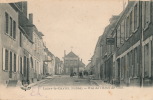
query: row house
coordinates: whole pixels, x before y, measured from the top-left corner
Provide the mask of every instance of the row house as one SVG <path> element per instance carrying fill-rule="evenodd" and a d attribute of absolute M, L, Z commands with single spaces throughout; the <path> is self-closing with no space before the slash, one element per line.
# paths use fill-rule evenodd
<path fill-rule="evenodd" d="M 110 51 L 114 49 L 113 48 L 111 45 L 107 45 L 106 41 L 107 37 L 110 37 L 110 33 L 111 33 L 116 21 L 118 18 L 118 16 L 114 16 L 110 19 L 110 23 L 105 29 L 103 35 L 101 35 L 98 39 L 95 49 L 94 54 L 91 60 L 91 66 L 93 67 L 91 67 L 93 70 L 93 74 L 96 80 L 97 79 L 102 79 L 106 81 L 109 81 L 113 75 L 109 73 L 111 72 L 108 71 L 112 71 L 110 69 L 113 65 L 112 60 L 112 56 L 110 56 L 112 52 Z"/>
<path fill-rule="evenodd" d="M 92 75 L 92 71 L 91 68 L 92 66 L 90 61 L 86 66 L 85 69 L 86 72 L 88 72 L 88 74 Z"/>
<path fill-rule="evenodd" d="M 140 65 L 141 67 L 140 60 L 140 53 L 141 55 L 140 49 L 141 31 L 142 30 L 141 25 L 141 6 L 142 2 L 138 1 L 130 1 L 125 10 L 119 15 L 121 15 L 117 23 L 113 32 L 111 33 L 114 35 L 115 39 L 115 51 L 113 57 L 114 57 L 115 71 L 114 77 L 114 81 L 120 84 L 121 85 L 134 85 L 139 86 L 140 80 Z"/>
<path fill-rule="evenodd" d="M 97 63 L 101 63 L 100 66 L 99 71 L 100 69 L 100 75 L 101 79 L 109 83 L 130 86 L 134 85 L 135 86 L 148 86 L 152 85 L 153 75 L 153 68 L 152 64 L 153 60 L 152 51 L 152 39 L 153 23 L 152 25 L 153 18 L 152 20 L 153 12 L 153 5 L 152 0 L 148 1 L 129 1 L 127 7 L 120 13 L 118 17 L 117 16 L 113 18 L 113 16 L 110 20 L 110 24 L 106 27 L 101 39 L 100 43 L 101 47 L 100 53 L 101 57 L 99 62 Z"/>
<path fill-rule="evenodd" d="M 1 2 L 0 7 L 0 68 L 0 83 L 5 84 L 9 83 L 9 81 L 17 80 L 19 77 L 18 66 L 19 68 L 18 62 L 18 58 L 20 50 L 18 49 L 19 47 L 19 32 L 18 25 L 19 27 L 18 21 L 19 23 L 18 16 L 18 11 L 15 7 L 14 5 L 7 4 L 3 3 L 3 5 Z"/>
<path fill-rule="evenodd" d="M 55 74 L 58 75 L 63 74 L 63 61 L 59 60 L 61 59 L 57 57 L 55 57 Z"/>
<path fill-rule="evenodd" d="M 20 45 L 21 49 L 20 56 L 20 64 L 21 74 L 22 78 L 21 79 L 25 81 L 25 80 L 30 82 L 30 83 L 41 79 L 43 74 L 43 67 L 42 69 L 43 63 L 43 57 L 42 59 L 44 48 L 43 43 L 42 36 L 45 36 L 40 32 L 39 32 L 35 25 L 33 23 L 33 14 L 29 14 L 29 18 L 27 18 L 27 2 L 20 2 L 16 4 L 19 9 L 20 9 L 19 14 L 19 18 L 20 40 Z"/>
<path fill-rule="evenodd" d="M 42 79 L 43 77 L 43 70 L 44 72 L 43 66 L 46 59 L 45 58 L 45 50 L 46 46 L 44 44 L 42 36 L 43 37 L 44 36 L 37 28 L 33 23 L 33 14 L 29 14 L 29 19 L 27 16 L 27 3 L 26 1 L 24 2 L 10 3 L 6 3 L 0 4 L 0 56 L 0 68 L 1 66 L 0 75 L 0 83 L 9 86 L 12 82 L 15 86 L 18 82 L 27 83 L 31 83 Z M 52 54 L 47 54 L 47 56 L 49 55 L 50 56 L 50 60 L 54 58 L 54 63 L 49 64 L 50 68 L 52 68 L 55 64 L 55 59 Z M 51 72 L 51 69 L 49 71 L 49 73 L 53 73 L 54 71 L 54 67 Z"/>
<path fill-rule="evenodd" d="M 44 66 L 43 70 L 43 74 L 48 75 L 54 75 L 55 73 L 55 60 L 56 62 L 55 57 L 48 49 L 49 48 L 46 48 L 44 49 L 45 53 L 44 51 L 45 55 L 44 63 L 43 68 Z"/>
<path fill-rule="evenodd" d="M 95 79 L 100 79 L 100 72 L 99 67 L 100 69 L 100 62 L 101 64 L 100 59 L 100 49 L 101 51 L 100 43 L 101 35 L 98 39 L 94 52 L 94 54 L 91 59 L 92 69 L 93 67 L 92 71 Z"/>
<path fill-rule="evenodd" d="M 152 34 L 153 30 L 153 9 L 152 11 L 153 7 L 153 1 L 151 0 L 147 2 L 141 2 L 142 12 L 141 17 L 142 15 L 141 21 L 142 19 L 142 30 L 141 41 L 142 51 L 141 49 L 142 55 L 139 57 L 142 57 L 142 66 L 140 67 L 142 67 L 141 71 L 142 69 L 142 85 L 146 86 L 150 85 L 149 86 L 153 84 L 153 32 Z"/>
<path fill-rule="evenodd" d="M 101 52 L 102 52 L 101 54 L 102 64 L 100 68 L 101 72 L 101 79 L 102 79 L 107 82 L 111 83 L 111 80 L 114 79 L 114 72 L 115 74 L 114 70 L 115 72 L 113 60 L 113 55 L 112 57 L 114 50 L 115 52 L 115 49 L 114 44 L 113 46 L 111 42 L 110 43 L 107 41 L 111 41 L 109 39 L 110 39 L 114 36 L 111 34 L 115 26 L 117 21 L 120 16 L 113 15 L 111 19 L 110 20 L 109 19 L 110 23 L 105 29 L 103 35 L 101 39 Z"/>

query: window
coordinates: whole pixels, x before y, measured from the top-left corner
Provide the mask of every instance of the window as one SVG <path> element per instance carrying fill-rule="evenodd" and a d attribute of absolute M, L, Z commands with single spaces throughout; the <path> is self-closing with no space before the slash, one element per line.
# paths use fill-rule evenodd
<path fill-rule="evenodd" d="M 7 49 L 3 48 L 3 70 L 8 70 L 8 64 L 9 62 L 8 61 L 9 53 Z"/>
<path fill-rule="evenodd" d="M 20 47 L 22 47 L 22 33 L 20 31 Z"/>
<path fill-rule="evenodd" d="M 35 70 L 34 70 L 36 74 L 36 70 L 37 62 L 35 59 Z"/>
<path fill-rule="evenodd" d="M 132 28 L 133 24 L 133 20 L 132 22 L 133 14 L 133 10 L 130 14 L 130 18 L 128 19 L 130 19 L 129 28 L 129 36 L 133 35 L 132 34 L 132 32 L 133 26 Z"/>
<path fill-rule="evenodd" d="M 128 53 L 127 56 L 127 64 L 126 62 L 127 68 L 127 77 L 130 77 L 130 72 L 129 74 L 130 68 L 130 53 Z"/>
<path fill-rule="evenodd" d="M 29 58 L 27 58 L 27 70 L 26 68 L 27 72 L 27 77 L 29 77 Z"/>
<path fill-rule="evenodd" d="M 16 39 L 16 23 L 17 22 L 13 21 L 13 38 Z"/>
<path fill-rule="evenodd" d="M 133 77 L 134 73 L 133 67 L 134 63 L 134 51 L 132 49 L 131 54 L 131 77 Z"/>
<path fill-rule="evenodd" d="M 11 38 L 13 34 L 12 29 L 12 25 L 13 27 L 12 22 L 12 18 L 10 16 L 10 34 Z"/>
<path fill-rule="evenodd" d="M 120 31 L 120 24 L 117 29 L 117 47 L 121 46 L 120 45 L 120 37 L 121 39 L 120 34 L 121 34 Z"/>
<path fill-rule="evenodd" d="M 22 75 L 22 57 L 20 57 L 20 72 Z"/>
<path fill-rule="evenodd" d="M 16 54 L 14 54 L 14 72 L 16 72 Z"/>
<path fill-rule="evenodd" d="M 129 26 L 130 22 L 129 18 L 130 20 L 129 15 L 126 20 L 126 40 L 129 36 L 129 32 L 130 24 Z"/>
<path fill-rule="evenodd" d="M 144 65 L 145 63 L 144 70 L 144 75 L 145 77 L 149 77 L 149 44 L 146 44 L 144 50 L 145 48 L 144 53 L 144 57 L 145 55 L 144 60 Z"/>
<path fill-rule="evenodd" d="M 26 57 L 24 55 L 24 73 L 23 73 L 25 77 L 26 75 Z"/>
<path fill-rule="evenodd" d="M 8 30 L 9 24 L 9 17 L 7 13 L 5 13 L 5 26 L 6 24 L 5 29 L 5 31 L 8 35 L 8 32 L 9 28 Z"/>
<path fill-rule="evenodd" d="M 121 34 L 120 35 L 121 39 L 120 40 L 121 44 L 123 44 L 125 39 L 123 38 L 125 38 L 124 34 L 125 36 L 125 26 L 124 28 L 125 24 L 124 26 L 125 22 L 124 19 L 121 23 Z"/>
<path fill-rule="evenodd" d="M 122 56 L 121 61 L 121 77 L 123 80 L 124 76 L 124 58 Z"/>
<path fill-rule="evenodd" d="M 134 53 L 134 66 L 133 71 L 134 69 L 134 77 L 137 77 L 138 75 L 138 70 L 139 72 L 138 65 L 138 50 L 139 49 L 135 48 Z"/>
<path fill-rule="evenodd" d="M 139 3 L 137 3 L 134 7 L 134 31 L 138 28 L 139 24 Z"/>
<path fill-rule="evenodd" d="M 145 30 L 147 28 L 150 22 L 150 20 L 151 12 L 150 14 L 151 10 L 150 5 L 151 5 L 150 1 L 143 1 L 142 6 L 142 26 Z"/>
<path fill-rule="evenodd" d="M 10 52 L 10 71 L 12 71 L 12 52 Z"/>
<path fill-rule="evenodd" d="M 134 31 L 137 27 L 137 5 L 135 5 L 134 10 Z"/>
<path fill-rule="evenodd" d="M 31 66 L 33 69 L 33 58 L 31 56 Z"/>

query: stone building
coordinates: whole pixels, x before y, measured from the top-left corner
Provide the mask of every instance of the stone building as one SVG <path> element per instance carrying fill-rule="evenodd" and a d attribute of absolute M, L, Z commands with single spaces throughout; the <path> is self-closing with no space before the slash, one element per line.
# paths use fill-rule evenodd
<path fill-rule="evenodd" d="M 20 69 L 24 71 L 21 71 L 22 80 L 29 80 L 27 81 L 31 82 L 42 79 L 43 74 L 43 56 L 44 48 L 43 43 L 42 36 L 45 36 L 40 32 L 39 32 L 35 25 L 33 23 L 33 14 L 29 14 L 29 18 L 28 19 L 27 12 L 27 2 L 18 2 L 20 3 L 16 3 L 16 4 L 20 10 L 19 15 L 19 20 L 20 38 L 20 48 L 21 46 L 20 55 Z"/>
<path fill-rule="evenodd" d="M 79 71 L 79 67 L 81 72 L 82 68 L 86 67 L 85 66 L 83 62 L 79 60 L 81 59 L 75 54 L 71 51 L 70 53 L 66 55 L 65 53 L 64 60 L 64 74 L 66 74 L 75 73 L 73 72 L 78 73 Z"/>
<path fill-rule="evenodd" d="M 10 4 L 4 3 L 2 4 L 1 2 L 0 7 L 0 40 L 0 83 L 5 84 L 9 83 L 9 81 L 15 81 L 19 80 L 19 74 L 18 67 L 19 67 L 18 63 L 19 51 L 20 53 L 19 46 L 19 30 L 18 25 L 19 27 L 18 21 L 19 23 L 19 18 L 18 16 L 19 12 L 15 5 L 16 4 Z"/>
<path fill-rule="evenodd" d="M 33 23 L 33 14 L 29 14 L 29 16 L 27 16 L 27 3 L 28 2 L 24 1 L 23 2 L 9 3 L 0 3 L 0 33 L 1 31 L 0 38 L 0 66 L 2 70 L 0 70 L 0 84 L 11 85 L 12 82 L 15 86 L 18 82 L 26 82 L 31 83 L 38 80 L 42 79 L 43 75 L 43 66 L 45 58 L 44 58 L 45 53 L 44 52 L 45 47 L 44 44 L 42 36 L 43 37 L 44 36 L 37 28 Z M 53 59 L 53 64 L 52 62 L 49 66 L 53 69 L 48 69 L 49 73 L 54 73 L 54 68 L 51 67 L 55 66 L 55 57 L 51 55 L 53 54 L 48 54 L 50 57 L 50 59 Z"/>
<path fill-rule="evenodd" d="M 44 68 L 43 67 L 44 72 L 43 72 L 46 76 L 46 74 L 50 75 L 54 75 L 55 73 L 55 56 L 47 49 L 49 48 L 46 48 L 44 49 L 45 53 L 44 66 L 43 64 Z"/>
<path fill-rule="evenodd" d="M 153 27 L 152 22 L 153 20 L 151 16 L 153 16 L 153 11 L 150 9 L 153 9 L 153 4 L 152 0 L 148 0 L 150 1 L 129 1 L 127 6 L 119 15 L 115 22 L 109 24 L 111 25 L 107 26 L 101 39 L 101 50 L 100 50 L 102 58 L 101 59 L 102 64 L 100 68 L 100 73 L 101 79 L 110 83 L 129 86 L 151 86 L 153 82 L 152 54 L 152 31 Z"/>

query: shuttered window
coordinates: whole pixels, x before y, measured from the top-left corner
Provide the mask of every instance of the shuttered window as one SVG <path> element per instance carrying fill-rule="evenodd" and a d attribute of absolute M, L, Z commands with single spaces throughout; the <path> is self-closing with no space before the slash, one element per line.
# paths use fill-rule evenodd
<path fill-rule="evenodd" d="M 134 7 L 134 31 L 137 30 L 137 29 L 139 25 L 139 3 L 137 3 Z"/>
<path fill-rule="evenodd" d="M 13 38 L 16 39 L 16 23 L 17 22 L 13 21 Z"/>
<path fill-rule="evenodd" d="M 14 54 L 14 72 L 16 72 L 16 66 L 17 68 L 16 63 L 16 54 Z"/>
<path fill-rule="evenodd" d="M 12 52 L 10 50 L 10 71 L 12 71 Z"/>
<path fill-rule="evenodd" d="M 144 50 L 145 48 L 144 55 L 144 59 L 145 57 L 144 62 L 144 75 L 145 77 L 149 77 L 149 44 L 146 44 Z"/>
<path fill-rule="evenodd" d="M 151 7 L 150 9 L 151 5 L 150 1 L 143 1 L 142 6 L 142 26 L 145 30 L 147 28 L 150 22 L 151 12 Z"/>
<path fill-rule="evenodd" d="M 122 57 L 121 60 L 121 77 L 123 80 L 124 76 L 124 57 Z"/>
<path fill-rule="evenodd" d="M 26 65 L 27 60 L 26 62 L 26 57 L 24 55 L 24 73 L 23 73 L 25 77 L 26 75 L 26 71 L 27 69 L 26 67 L 27 63 Z"/>
<path fill-rule="evenodd" d="M 9 18 L 8 13 L 5 13 L 5 31 L 8 35 L 8 29 L 9 31 L 8 27 L 9 29 Z"/>
<path fill-rule="evenodd" d="M 8 70 L 8 62 L 9 64 L 8 60 L 9 61 L 8 57 L 9 59 L 9 54 L 8 50 L 5 50 L 5 70 Z"/>
<path fill-rule="evenodd" d="M 12 18 L 10 16 L 10 36 L 12 37 L 13 36 L 12 27 L 13 26 L 12 23 Z"/>
<path fill-rule="evenodd" d="M 130 17 L 128 16 L 126 20 L 126 39 L 129 38 L 129 34 L 130 22 Z"/>
<path fill-rule="evenodd" d="M 22 57 L 20 57 L 20 72 L 22 75 Z"/>
<path fill-rule="evenodd" d="M 125 36 L 124 37 L 125 33 L 125 26 L 124 28 L 125 24 L 125 22 L 124 19 L 121 23 L 121 34 L 120 35 L 121 39 L 120 40 L 121 44 L 123 44 L 125 39 L 124 40 Z"/>
<path fill-rule="evenodd" d="M 133 24 L 132 18 L 133 20 L 133 12 L 131 12 L 129 18 L 130 22 L 129 23 L 129 36 L 133 35 L 132 34 Z"/>
<path fill-rule="evenodd" d="M 117 29 L 117 47 L 120 47 L 121 36 L 120 38 L 121 34 L 120 36 L 121 33 L 120 28 L 120 24 Z"/>
<path fill-rule="evenodd" d="M 8 56 L 9 58 L 8 50 L 4 48 L 3 49 L 3 70 L 8 70 L 8 59 L 9 61 Z"/>

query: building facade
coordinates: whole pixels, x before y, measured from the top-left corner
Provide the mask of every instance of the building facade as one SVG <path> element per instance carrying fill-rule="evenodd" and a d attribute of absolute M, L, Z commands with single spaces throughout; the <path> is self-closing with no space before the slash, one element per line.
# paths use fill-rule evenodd
<path fill-rule="evenodd" d="M 101 60 L 97 63 L 101 63 L 100 71 L 100 75 L 101 79 L 105 81 L 110 83 L 115 84 L 130 86 L 151 86 L 152 84 L 153 78 L 152 53 L 152 31 L 153 27 L 152 24 L 153 18 L 152 20 L 153 12 L 153 4 L 152 0 L 148 1 L 129 1 L 127 7 L 120 13 L 118 18 L 117 19 L 115 18 L 116 21 L 110 22 L 110 25 L 106 27 L 101 39 Z"/>
<path fill-rule="evenodd" d="M 80 72 L 78 71 L 82 71 L 82 68 L 85 67 L 84 63 L 80 61 L 80 58 L 75 54 L 71 51 L 70 53 L 66 55 L 65 53 L 64 60 L 64 74 L 71 75 L 69 74 L 74 73 L 78 74 Z M 79 69 L 80 67 L 80 70 Z"/>
<path fill-rule="evenodd" d="M 29 83 L 35 82 L 36 81 L 41 80 L 44 75 L 43 72 L 44 71 L 43 67 L 45 59 L 45 47 L 42 36 L 43 37 L 44 36 L 37 28 L 33 23 L 33 14 L 29 14 L 29 16 L 27 16 L 27 3 L 28 2 L 24 1 L 23 2 L 9 3 L 0 3 L 0 33 L 1 31 L 0 38 L 0 68 L 1 66 L 0 75 L 0 84 L 7 85 L 11 84 L 9 83 L 17 84 L 17 82 L 24 83 L 24 82 Z M 51 53 L 47 53 L 47 57 L 50 57 L 47 59 L 53 59 L 48 68 L 46 71 L 51 74 L 54 74 L 55 58 Z"/>
<path fill-rule="evenodd" d="M 17 9 L 16 9 L 14 5 L 8 4 L 0 4 L 0 36 L 0 67 L 1 67 L 0 74 L 0 83 L 5 84 L 9 83 L 9 81 L 13 80 L 17 80 L 19 79 L 18 62 L 18 57 L 19 52 L 20 52 L 18 48 L 19 48 L 19 38 L 18 19 L 18 14 L 19 14 Z"/>

